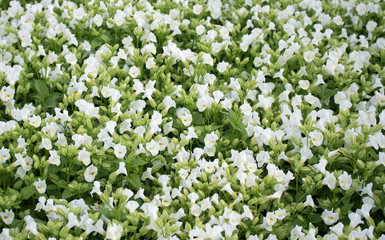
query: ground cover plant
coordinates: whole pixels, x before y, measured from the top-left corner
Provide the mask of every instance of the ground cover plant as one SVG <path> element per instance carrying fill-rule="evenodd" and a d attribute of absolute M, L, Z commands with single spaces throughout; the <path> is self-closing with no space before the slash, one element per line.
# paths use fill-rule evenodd
<path fill-rule="evenodd" d="M 127 0 L 105 1 L 80 1 L 44 0 L 39 2 L 3 1 L 0 22 L 0 239 L 314 239 L 385 239 L 385 135 L 384 59 L 385 55 L 384 1 L 336 0 L 271 1 L 265 0 L 131 1 Z"/>

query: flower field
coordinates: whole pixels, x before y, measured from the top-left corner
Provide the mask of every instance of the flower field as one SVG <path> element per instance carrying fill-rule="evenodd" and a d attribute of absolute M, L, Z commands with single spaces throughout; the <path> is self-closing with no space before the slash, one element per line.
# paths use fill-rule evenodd
<path fill-rule="evenodd" d="M 384 92 L 385 64 L 385 2 L 380 0 L 189 0 L 90 0 L 45 0 L 41 1 L 11 1 L 8 5 L 1 1 L 0 32 L 0 239 L 66 239 L 246 239 L 250 240 L 275 239 L 347 239 L 352 240 L 385 239 L 385 96 Z"/>

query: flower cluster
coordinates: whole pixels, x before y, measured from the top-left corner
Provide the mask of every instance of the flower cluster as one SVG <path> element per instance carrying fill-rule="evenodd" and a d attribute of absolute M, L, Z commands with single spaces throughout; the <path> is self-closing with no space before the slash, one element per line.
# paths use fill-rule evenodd
<path fill-rule="evenodd" d="M 158 1 L 102 0 L 81 1 L 49 0 L 26 4 L 13 0 L 0 14 L 0 239 L 250 239 L 385 239 L 385 94 L 384 90 L 385 66 L 385 4 L 378 0 L 301 0 L 297 1 L 239 0 L 207 0 L 203 1 L 171 0 Z"/>

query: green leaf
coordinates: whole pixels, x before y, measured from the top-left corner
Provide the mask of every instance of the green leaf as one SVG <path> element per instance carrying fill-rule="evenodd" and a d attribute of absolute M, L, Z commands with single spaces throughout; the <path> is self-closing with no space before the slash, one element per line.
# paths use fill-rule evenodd
<path fill-rule="evenodd" d="M 6 195 L 17 195 L 20 193 L 16 190 L 8 187 L 6 191 Z"/>
<path fill-rule="evenodd" d="M 67 187 L 67 183 L 63 180 L 58 180 L 60 181 L 56 181 L 53 183 L 62 188 L 66 188 Z"/>
<path fill-rule="evenodd" d="M 346 213 L 350 212 L 348 211 L 351 210 L 352 206 L 353 208 L 354 203 L 349 203 L 351 204 L 346 204 L 341 208 L 341 212 L 343 213 L 347 212 Z"/>
<path fill-rule="evenodd" d="M 314 224 L 319 223 L 323 221 L 321 217 L 321 214 L 316 213 L 312 213 L 309 215 L 309 219 L 312 224 Z"/>
<path fill-rule="evenodd" d="M 314 90 L 314 92 L 320 96 L 324 97 L 322 98 L 328 97 L 326 98 L 334 96 L 338 91 L 338 89 L 330 89 L 325 86 L 327 85 L 323 85 L 321 86 L 317 86 Z"/>
<path fill-rule="evenodd" d="M 36 188 L 33 186 L 30 186 L 22 188 L 20 192 L 20 196 L 22 200 L 28 199 L 36 192 Z"/>
<path fill-rule="evenodd" d="M 246 128 L 241 119 L 237 113 L 231 110 L 230 110 L 228 114 L 227 115 L 229 121 L 233 128 L 245 134 L 246 134 Z"/>
<path fill-rule="evenodd" d="M 68 199 L 75 195 L 75 193 L 74 193 L 68 189 L 66 189 L 63 191 L 62 198 L 67 200 Z"/>
<path fill-rule="evenodd" d="M 56 92 L 55 92 L 52 94 L 46 99 L 45 104 L 47 107 L 54 108 L 58 106 L 58 101 L 57 101 L 60 97 L 61 99 L 61 94 Z"/>
<path fill-rule="evenodd" d="M 131 185 L 137 189 L 142 188 L 143 184 L 142 186 L 141 180 L 138 174 L 130 174 L 130 175 L 127 179 L 127 180 Z"/>
<path fill-rule="evenodd" d="M 135 159 L 130 160 L 129 164 L 127 165 L 131 168 L 144 165 L 148 163 L 148 162 L 139 158 L 133 158 Z"/>
<path fill-rule="evenodd" d="M 35 80 L 34 83 L 34 87 L 38 94 L 37 96 L 42 100 L 45 100 L 49 95 L 49 90 L 45 82 L 41 80 Z"/>
<path fill-rule="evenodd" d="M 126 226 L 125 228 L 127 232 L 136 232 L 137 228 L 136 226 Z"/>
<path fill-rule="evenodd" d="M 204 123 L 204 116 L 203 118 L 202 114 L 198 113 L 193 113 L 192 115 L 194 124 L 197 125 L 203 125 Z"/>
<path fill-rule="evenodd" d="M 102 204 L 98 204 L 98 208 L 102 214 L 108 218 L 112 217 L 111 216 L 111 210 L 107 208 L 105 208 Z"/>

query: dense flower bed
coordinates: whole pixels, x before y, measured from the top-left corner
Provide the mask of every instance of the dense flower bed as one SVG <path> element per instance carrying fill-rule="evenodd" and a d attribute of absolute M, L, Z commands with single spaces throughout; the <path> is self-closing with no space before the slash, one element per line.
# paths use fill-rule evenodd
<path fill-rule="evenodd" d="M 378 0 L 319 0 L 288 1 L 257 0 L 159 1 L 100 0 L 84 1 L 43 0 L 39 3 L 22 5 L 17 1 L 12 1 L 9 8 L 1 11 L 0 24 L 0 186 L 0 239 L 319 239 L 385 239 L 385 135 L 384 59 L 385 55 L 385 2 Z"/>

